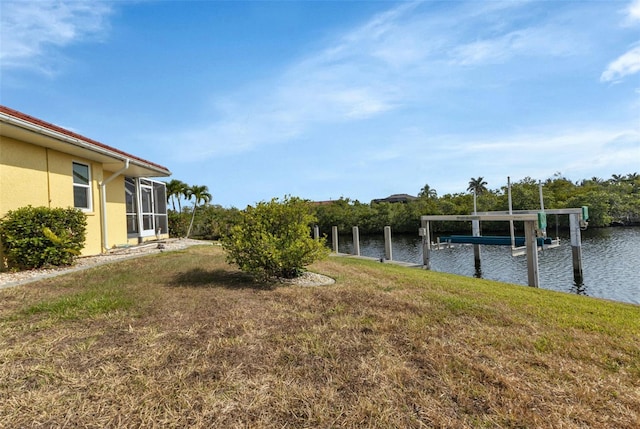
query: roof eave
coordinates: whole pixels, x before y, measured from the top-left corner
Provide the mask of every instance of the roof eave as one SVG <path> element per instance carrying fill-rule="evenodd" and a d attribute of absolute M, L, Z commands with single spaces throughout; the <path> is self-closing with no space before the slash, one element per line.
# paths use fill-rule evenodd
<path fill-rule="evenodd" d="M 126 174 L 137 177 L 167 177 L 171 175 L 171 171 L 162 166 L 148 162 L 135 156 L 110 148 L 106 145 L 100 146 L 86 140 L 19 118 L 0 111 L 0 121 L 2 125 L 2 135 L 18 139 L 32 144 L 57 150 L 90 160 L 102 163 L 105 169 L 114 171 L 123 167 L 127 159 L 131 162 Z M 63 145 L 72 145 L 70 149 Z"/>

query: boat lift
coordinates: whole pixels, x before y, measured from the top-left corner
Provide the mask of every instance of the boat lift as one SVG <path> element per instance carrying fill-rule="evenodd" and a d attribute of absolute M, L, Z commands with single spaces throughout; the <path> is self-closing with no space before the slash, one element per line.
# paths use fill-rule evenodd
<path fill-rule="evenodd" d="M 473 236 L 458 236 L 446 237 L 452 242 L 473 244 L 476 269 L 480 266 L 479 244 L 498 245 L 507 245 L 511 244 L 513 249 L 518 241 L 515 236 L 495 237 L 482 237 L 479 232 L 479 221 L 524 221 L 524 249 L 527 255 L 528 281 L 529 286 L 539 287 L 538 256 L 539 238 L 541 238 L 544 247 L 546 237 L 538 237 L 536 231 L 546 230 L 546 214 L 569 215 L 570 235 L 573 258 L 573 270 L 575 282 L 580 285 L 583 281 L 581 238 L 580 231 L 587 228 L 588 222 L 588 208 L 585 206 L 580 208 L 555 209 L 544 211 L 534 211 L 524 210 L 504 212 L 484 212 L 471 215 L 429 215 L 421 216 L 421 227 L 418 233 L 422 236 L 423 258 L 423 265 L 424 269 L 430 269 L 430 253 L 432 249 L 432 244 L 430 230 L 430 221 L 471 221 L 473 225 Z"/>
<path fill-rule="evenodd" d="M 508 237 L 500 236 L 480 236 L 479 222 L 473 222 L 473 236 L 451 236 L 437 237 L 436 245 L 435 249 L 439 250 L 444 246 L 449 249 L 453 243 L 459 243 L 474 244 L 475 248 L 475 252 L 479 255 L 478 244 L 489 245 L 511 245 L 511 250 L 512 256 L 521 256 L 526 254 L 525 237 L 521 237 L 515 236 L 514 220 L 510 220 L 510 241 Z M 540 211 L 527 211 L 521 210 L 516 212 L 522 214 L 533 214 L 538 213 L 539 218 L 538 221 L 539 224 L 537 242 L 539 249 L 543 250 L 558 247 L 560 242 L 557 229 L 558 225 L 556 221 L 556 239 L 547 238 L 546 225 L 546 214 L 556 214 L 556 218 L 559 213 L 555 210 L 545 212 L 542 188 L 542 182 L 539 182 L 539 189 Z M 485 215 L 496 214 L 513 214 L 510 177 L 507 177 L 508 189 L 508 200 L 509 212 L 477 212 L 476 195 L 474 191 L 474 215 L 481 214 Z M 585 213 L 584 218 L 589 218 Z"/>

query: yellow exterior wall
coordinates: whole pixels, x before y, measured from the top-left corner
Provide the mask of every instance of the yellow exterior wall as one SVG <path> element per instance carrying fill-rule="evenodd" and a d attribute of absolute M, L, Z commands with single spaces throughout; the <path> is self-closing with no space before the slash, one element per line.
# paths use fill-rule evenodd
<path fill-rule="evenodd" d="M 154 235 L 146 237 L 142 237 L 142 242 L 154 241 L 155 240 L 160 239 L 162 240 L 170 238 L 168 233 L 166 234 L 161 234 L 158 236 Z M 139 240 L 141 240 L 137 237 L 133 237 L 135 238 L 129 238 L 127 242 L 129 246 L 130 245 L 135 245 L 139 244 Z"/>
<path fill-rule="evenodd" d="M 79 162 L 90 166 L 91 182 L 91 211 L 84 211 L 87 216 L 87 226 L 85 247 L 82 252 L 83 255 L 92 255 L 101 253 L 101 217 L 98 181 L 102 180 L 102 166 L 85 159 L 73 157 L 67 154 L 51 150 L 47 150 L 49 170 L 50 204 L 49 207 L 60 207 L 65 208 L 74 206 L 73 193 L 73 162 Z"/>
<path fill-rule="evenodd" d="M 15 140 L 0 136 L 0 217 L 10 210 L 29 205 L 36 206 L 49 205 L 48 200 L 46 149 L 37 146 L 25 144 Z"/>
<path fill-rule="evenodd" d="M 127 234 L 126 215 L 124 175 L 120 175 L 107 184 L 107 199 L 108 239 L 108 246 L 111 247 L 127 244 Z M 104 173 L 105 178 L 108 179 L 114 173 L 106 171 Z"/>
<path fill-rule="evenodd" d="M 103 171 L 101 164 L 6 137 L 0 136 L 0 218 L 10 210 L 14 210 L 27 205 L 64 208 L 73 206 L 73 161 L 90 165 L 91 177 L 91 190 L 92 210 L 87 212 L 87 230 L 85 247 L 82 252 L 84 256 L 99 254 L 102 250 L 101 203 L 98 183 L 113 173 Z M 119 176 L 107 185 L 107 198 L 108 242 L 110 246 L 127 242 L 125 201 L 123 176 Z"/>

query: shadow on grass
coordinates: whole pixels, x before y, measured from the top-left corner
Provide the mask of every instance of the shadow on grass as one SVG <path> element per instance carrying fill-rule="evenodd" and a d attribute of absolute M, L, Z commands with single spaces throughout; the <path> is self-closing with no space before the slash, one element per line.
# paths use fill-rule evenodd
<path fill-rule="evenodd" d="M 272 289 L 272 284 L 257 281 L 251 276 L 245 273 L 241 272 L 218 269 L 209 271 L 201 268 L 196 268 L 176 275 L 170 285 L 174 287 L 190 287 L 213 288 L 244 289 Z"/>

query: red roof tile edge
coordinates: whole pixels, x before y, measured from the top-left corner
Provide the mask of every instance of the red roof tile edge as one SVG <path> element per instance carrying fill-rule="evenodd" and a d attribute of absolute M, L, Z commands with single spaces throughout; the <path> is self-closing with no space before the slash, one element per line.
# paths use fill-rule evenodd
<path fill-rule="evenodd" d="M 168 174 L 170 174 L 169 169 L 156 163 L 143 159 L 107 145 L 68 130 L 50 123 L 2 105 L 0 105 L 0 112 L 30 123 L 34 125 L 40 126 L 55 132 L 84 141 L 84 142 L 121 155 L 126 158 L 150 165 L 158 169 L 163 170 Z"/>

